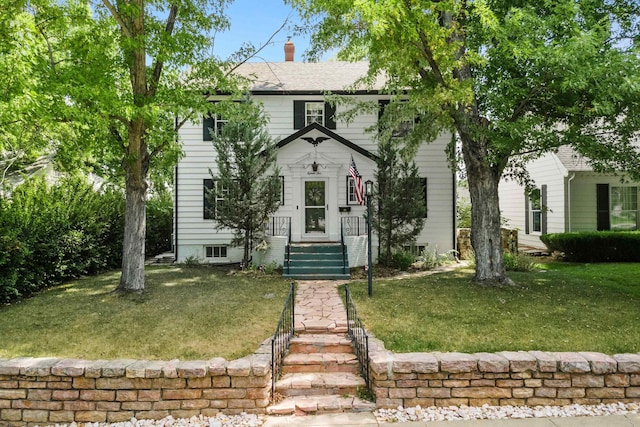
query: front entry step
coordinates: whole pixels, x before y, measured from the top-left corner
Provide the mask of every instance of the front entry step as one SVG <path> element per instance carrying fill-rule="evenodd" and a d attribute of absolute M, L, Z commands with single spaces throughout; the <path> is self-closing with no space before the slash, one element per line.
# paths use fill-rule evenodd
<path fill-rule="evenodd" d="M 346 252 L 346 248 L 340 243 L 291 243 L 290 248 L 289 257 L 285 261 L 283 268 L 283 276 L 289 278 L 303 280 L 313 280 L 350 279 L 348 260 Z"/>
<path fill-rule="evenodd" d="M 307 372 L 305 373 L 291 373 L 283 375 L 281 379 L 276 382 L 275 391 L 286 397 L 300 396 L 321 395 L 357 395 L 360 390 L 365 387 L 365 382 L 363 378 L 355 374 L 347 372 Z"/>
<path fill-rule="evenodd" d="M 332 395 L 327 395 L 323 396 L 299 396 L 287 398 L 278 403 L 267 408 L 267 414 L 272 415 L 288 415 L 292 414 L 303 415 L 313 415 L 319 413 L 352 412 L 370 412 L 376 409 L 375 403 L 352 396 Z"/>

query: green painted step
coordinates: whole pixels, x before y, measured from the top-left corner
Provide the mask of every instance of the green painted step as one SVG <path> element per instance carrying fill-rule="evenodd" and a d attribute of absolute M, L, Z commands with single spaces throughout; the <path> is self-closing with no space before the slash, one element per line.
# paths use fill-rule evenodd
<path fill-rule="evenodd" d="M 289 261 L 285 261 L 283 276 L 289 278 L 309 280 L 320 279 L 349 279 L 349 275 L 348 258 L 344 259 L 346 254 L 343 254 L 343 249 L 341 243 L 297 243 L 290 246 Z"/>

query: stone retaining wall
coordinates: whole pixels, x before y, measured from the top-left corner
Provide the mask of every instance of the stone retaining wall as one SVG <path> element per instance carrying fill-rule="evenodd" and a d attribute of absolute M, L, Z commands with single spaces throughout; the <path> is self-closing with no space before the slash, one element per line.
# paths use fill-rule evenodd
<path fill-rule="evenodd" d="M 212 416 L 219 412 L 234 414 L 242 412 L 253 413 L 264 413 L 269 403 L 271 379 L 271 354 L 257 354 L 229 362 L 219 357 L 208 361 L 169 362 L 125 360 L 99 361 L 88 361 L 72 359 L 34 358 L 0 359 L 0 426 L 25 426 L 77 422 L 116 422 L 127 421 L 134 417 L 138 419 L 159 419 L 170 415 L 176 418 L 190 417 L 196 415 Z"/>
<path fill-rule="evenodd" d="M 621 354 L 610 356 L 601 353 L 585 352 L 551 353 L 536 351 L 465 354 L 461 353 L 419 353 L 395 354 L 385 351 L 373 351 L 370 355 L 370 369 L 372 386 L 378 408 L 445 406 L 457 405 L 480 406 L 486 404 L 498 406 L 503 405 L 525 406 L 587 404 L 640 401 L 640 354 Z"/>

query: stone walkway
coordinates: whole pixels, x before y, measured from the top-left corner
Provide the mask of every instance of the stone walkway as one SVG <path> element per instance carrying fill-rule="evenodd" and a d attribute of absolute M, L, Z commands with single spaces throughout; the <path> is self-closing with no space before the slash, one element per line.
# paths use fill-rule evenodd
<path fill-rule="evenodd" d="M 296 336 L 292 339 L 288 355 L 284 358 L 283 375 L 275 384 L 276 393 L 285 399 L 267 408 L 267 413 L 273 415 L 304 415 L 334 412 L 371 411 L 375 409 L 375 404 L 358 398 L 358 392 L 365 384 L 364 380 L 359 374 L 358 362 L 347 334 L 347 317 L 346 310 L 337 288 L 341 282 L 340 281 L 298 281 L 297 286 L 294 324 Z"/>
<path fill-rule="evenodd" d="M 347 333 L 347 314 L 342 300 L 338 293 L 337 287 L 342 283 L 335 281 L 300 281 L 297 285 L 297 289 L 295 305 L 295 329 L 297 333 L 320 333 L 324 332 L 335 333 Z"/>

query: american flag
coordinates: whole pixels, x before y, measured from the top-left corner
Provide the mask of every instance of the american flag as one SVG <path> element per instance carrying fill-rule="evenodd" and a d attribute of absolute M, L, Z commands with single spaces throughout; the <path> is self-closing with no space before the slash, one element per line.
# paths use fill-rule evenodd
<path fill-rule="evenodd" d="M 364 203 L 364 185 L 362 181 L 362 178 L 358 171 L 354 160 L 351 155 L 351 161 L 349 169 L 349 173 L 352 178 L 354 182 L 355 195 L 357 200 L 358 204 L 363 205 Z"/>

